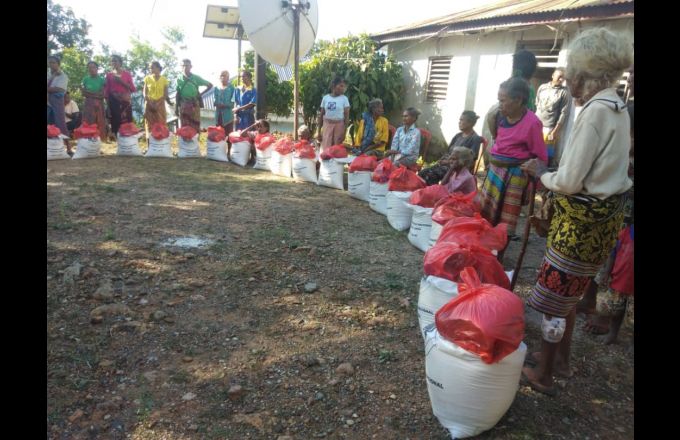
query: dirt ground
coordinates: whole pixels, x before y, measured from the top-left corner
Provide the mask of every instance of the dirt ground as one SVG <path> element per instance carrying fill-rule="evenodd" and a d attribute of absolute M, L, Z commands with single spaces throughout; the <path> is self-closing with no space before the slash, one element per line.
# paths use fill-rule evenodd
<path fill-rule="evenodd" d="M 47 438 L 54 439 L 344 439 L 448 439 L 448 434 L 432 414 L 425 381 L 423 345 L 416 310 L 423 254 L 408 242 L 407 233 L 394 231 L 383 217 L 344 192 L 274 176 L 267 172 L 201 159 L 155 159 L 116 157 L 114 145 L 105 144 L 100 159 L 47 162 Z M 633 355 L 631 328 L 624 327 L 619 345 L 607 346 L 581 330 L 584 319 L 579 317 L 573 345 L 573 365 L 578 371 L 573 379 L 559 381 L 559 396 L 550 398 L 521 385 L 512 407 L 495 427 L 477 439 L 632 439 L 634 422 Z M 546 240 L 532 235 L 516 292 L 524 298 L 535 278 Z M 527 308 L 526 344 L 535 351 L 540 340 L 536 313 Z M 187 249 L 167 244 L 169 239 L 192 236 L 212 241 L 206 247 Z M 506 255 L 505 268 L 512 268 L 520 244 L 512 242 Z"/>

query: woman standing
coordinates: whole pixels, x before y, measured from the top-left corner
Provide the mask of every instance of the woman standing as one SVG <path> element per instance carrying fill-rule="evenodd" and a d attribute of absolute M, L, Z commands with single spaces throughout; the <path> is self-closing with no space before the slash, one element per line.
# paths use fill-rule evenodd
<path fill-rule="evenodd" d="M 474 126 L 479 118 L 474 111 L 467 110 L 462 113 L 459 119 L 459 126 L 460 132 L 454 136 L 449 145 L 448 153 L 443 156 L 437 163 L 432 166 L 422 170 L 419 174 L 429 185 L 437 184 L 448 172 L 452 165 L 452 158 L 453 150 L 457 147 L 464 147 L 470 150 L 472 159 L 471 164 L 475 163 L 473 159 L 477 157 L 482 138 L 474 132 Z"/>
<path fill-rule="evenodd" d="M 68 130 L 66 126 L 64 96 L 67 90 L 68 82 L 68 76 L 61 70 L 60 63 L 60 59 L 56 56 L 48 56 L 49 70 L 47 77 L 47 82 L 48 104 L 51 107 L 54 120 L 54 125 L 58 127 L 63 135 L 68 136 Z M 72 150 L 67 140 L 64 139 L 68 154 L 73 155 Z M 49 119 L 49 111 L 48 116 Z"/>
<path fill-rule="evenodd" d="M 117 55 L 111 55 L 111 62 L 112 71 L 106 74 L 105 83 L 105 95 L 107 99 L 111 116 L 111 131 L 116 137 L 121 123 L 132 122 L 131 93 L 136 91 L 130 72 L 122 69 L 122 58 Z"/>
<path fill-rule="evenodd" d="M 383 103 L 381 99 L 377 98 L 368 102 L 368 110 L 362 114 L 362 119 L 359 124 L 355 137 L 353 153 L 357 155 L 364 153 L 381 157 L 385 150 L 389 137 L 389 124 L 387 119 L 383 116 L 384 112 Z"/>
<path fill-rule="evenodd" d="M 348 99 L 344 94 L 347 85 L 342 77 L 335 77 L 331 83 L 331 93 L 326 95 L 322 99 L 318 122 L 319 132 L 318 139 L 321 143 L 321 152 L 333 145 L 341 144 L 345 136 L 345 129 L 348 125 L 350 104 Z"/>
<path fill-rule="evenodd" d="M 163 68 L 158 61 L 153 61 L 150 66 L 151 74 L 144 78 L 144 83 L 143 94 L 145 101 L 145 109 L 144 114 L 146 134 L 148 140 L 150 128 L 156 123 L 166 124 L 167 120 L 167 114 L 165 104 L 166 102 L 170 103 L 168 95 L 168 81 L 166 77 L 161 74 Z"/>
<path fill-rule="evenodd" d="M 234 88 L 229 81 L 229 72 L 225 70 L 221 72 L 220 76 L 221 88 L 218 84 L 214 91 L 214 100 L 216 108 L 215 113 L 215 125 L 223 127 L 227 135 L 233 131 L 234 119 L 232 110 L 234 105 Z"/>
<path fill-rule="evenodd" d="M 87 63 L 88 75 L 83 78 L 81 87 L 82 93 L 85 98 L 83 112 L 83 121 L 89 124 L 97 124 L 100 134 L 100 140 L 106 141 L 107 127 L 105 116 L 104 97 L 105 80 L 98 72 L 99 65 L 93 61 Z"/>
<path fill-rule="evenodd" d="M 255 123 L 254 108 L 257 102 L 257 92 L 252 83 L 252 74 L 248 71 L 243 71 L 241 77 L 243 85 L 235 90 L 234 100 L 235 106 L 233 112 L 237 118 L 236 130 L 243 130 Z"/>
<path fill-rule="evenodd" d="M 495 144 L 490 152 L 490 167 L 482 187 L 480 198 L 482 216 L 495 226 L 502 221 L 508 225 L 508 235 L 513 238 L 525 193 L 529 181 L 528 177 L 519 167 L 530 158 L 537 158 L 545 164 L 548 160 L 546 147 L 543 139 L 542 124 L 532 111 L 527 108 L 529 93 L 529 87 L 526 81 L 520 78 L 511 78 L 501 84 L 498 93 L 500 116 Z"/>
<path fill-rule="evenodd" d="M 624 104 L 618 96 L 615 87 L 623 72 L 633 62 L 633 47 L 630 39 L 602 27 L 585 31 L 576 37 L 570 45 L 567 57 L 566 79 L 572 95 L 583 108 L 576 120 L 570 139 L 556 172 L 547 172 L 545 165 L 534 160 L 528 162 L 521 168 L 531 175 L 539 177 L 543 185 L 554 193 L 555 212 L 551 222 L 546 251 L 537 280 L 527 304 L 544 315 L 545 329 L 540 352 L 530 355 L 538 365 L 533 368 L 525 367 L 523 373 L 529 385 L 540 393 L 555 394 L 552 372 L 569 377 L 573 374 L 569 366 L 570 346 L 575 319 L 575 306 L 613 247 L 624 216 L 625 194 L 633 184 L 628 175 L 630 141 L 630 120 Z"/>

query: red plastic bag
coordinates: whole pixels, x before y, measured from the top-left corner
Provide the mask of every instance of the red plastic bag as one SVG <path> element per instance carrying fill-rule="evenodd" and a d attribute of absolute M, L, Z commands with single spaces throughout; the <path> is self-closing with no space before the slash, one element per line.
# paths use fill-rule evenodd
<path fill-rule="evenodd" d="M 177 131 L 177 135 L 179 136 L 186 141 L 191 141 L 193 138 L 197 133 L 196 129 L 192 127 L 187 125 L 182 127 L 178 130 Z"/>
<path fill-rule="evenodd" d="M 74 130 L 74 135 L 75 139 L 86 138 L 94 138 L 99 136 L 99 130 L 97 124 L 88 124 L 84 122 L 82 125 Z"/>
<path fill-rule="evenodd" d="M 384 183 L 388 182 L 390 175 L 394 169 L 394 165 L 388 157 L 379 161 L 374 171 L 372 176 L 372 180 L 379 183 Z"/>
<path fill-rule="evenodd" d="M 475 213 L 473 217 L 459 217 L 449 220 L 445 225 L 442 230 L 437 243 L 444 242 L 452 242 L 483 247 L 489 250 L 495 250 L 499 251 L 505 248 L 507 244 L 507 224 L 501 223 L 494 227 L 478 213 Z"/>
<path fill-rule="evenodd" d="M 426 182 L 414 172 L 409 170 L 405 166 L 401 166 L 390 174 L 388 189 L 390 191 L 415 191 L 419 189 L 424 188 L 427 186 Z"/>
<path fill-rule="evenodd" d="M 294 157 L 304 159 L 316 159 L 316 153 L 313 145 L 307 140 L 300 140 L 298 143 L 294 144 Z"/>
<path fill-rule="evenodd" d="M 427 208 L 432 208 L 437 201 L 448 196 L 448 191 L 445 186 L 436 184 L 414 191 L 407 202 L 412 205 L 416 205 Z"/>
<path fill-rule="evenodd" d="M 276 141 L 273 135 L 269 133 L 262 134 L 258 133 L 255 137 L 254 143 L 256 148 L 262 151 L 266 150 L 270 146 Z"/>
<path fill-rule="evenodd" d="M 374 171 L 378 164 L 377 158 L 374 156 L 370 156 L 362 154 L 353 160 L 349 167 L 349 172 L 364 171 Z"/>
<path fill-rule="evenodd" d="M 251 139 L 248 135 L 247 132 L 236 131 L 229 133 L 228 138 L 230 143 L 249 142 L 251 141 Z"/>
<path fill-rule="evenodd" d="M 54 125 L 47 125 L 47 138 L 54 138 L 58 137 L 61 133 L 60 129 Z"/>
<path fill-rule="evenodd" d="M 170 133 L 166 125 L 162 123 L 158 122 L 154 123 L 151 130 L 151 134 L 153 138 L 157 140 L 161 140 L 169 137 Z"/>
<path fill-rule="evenodd" d="M 620 232 L 615 252 L 615 260 L 611 272 L 611 278 L 610 287 L 620 293 L 625 294 L 634 295 L 634 225 L 630 225 Z"/>
<path fill-rule="evenodd" d="M 224 128 L 220 126 L 209 126 L 207 130 L 208 134 L 208 139 L 212 142 L 219 142 L 223 141 L 226 137 L 226 134 Z"/>
<path fill-rule="evenodd" d="M 137 134 L 142 130 L 136 126 L 134 122 L 127 122 L 129 123 L 124 123 L 120 125 L 119 132 L 120 135 L 125 137 L 132 136 L 136 135 Z"/>
<path fill-rule="evenodd" d="M 470 352 L 477 354 L 485 364 L 495 363 L 517 350 L 524 337 L 525 324 L 523 302 L 519 297 L 506 289 L 492 284 L 482 284 L 475 270 L 470 267 L 465 267 L 461 274 L 463 281 L 459 286 L 459 295 L 440 308 L 435 315 L 435 325 L 440 335 L 447 340 Z"/>
<path fill-rule="evenodd" d="M 335 145 L 328 148 L 321 154 L 321 160 L 328 160 L 332 158 L 344 158 L 348 156 L 347 149 L 341 144 Z"/>
<path fill-rule="evenodd" d="M 500 263 L 490 250 L 478 246 L 439 241 L 425 253 L 423 267 L 425 275 L 432 275 L 458 283 L 461 279 L 460 274 L 463 269 L 469 266 L 475 268 L 482 282 L 493 284 L 509 289 L 510 282 Z"/>
<path fill-rule="evenodd" d="M 286 155 L 292 152 L 294 148 L 294 143 L 289 137 L 285 137 L 276 142 L 274 146 L 274 151 L 282 155 Z"/>
<path fill-rule="evenodd" d="M 465 195 L 459 192 L 454 192 L 447 197 L 439 200 L 434 206 L 432 217 L 432 220 L 442 225 L 446 224 L 450 219 L 457 217 L 471 217 L 476 213 L 480 212 L 480 208 L 478 204 L 475 200 L 476 192 Z"/>

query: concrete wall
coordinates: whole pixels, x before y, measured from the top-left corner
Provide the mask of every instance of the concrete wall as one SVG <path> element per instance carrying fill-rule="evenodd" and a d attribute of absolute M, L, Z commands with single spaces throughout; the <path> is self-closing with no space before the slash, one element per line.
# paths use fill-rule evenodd
<path fill-rule="evenodd" d="M 435 158 L 442 153 L 449 141 L 458 131 L 458 119 L 463 110 L 473 110 L 481 116 L 475 127 L 477 133 L 482 134 L 483 116 L 497 100 L 498 85 L 511 75 L 512 57 L 519 41 L 544 40 L 555 39 L 557 33 L 543 24 L 517 30 L 488 31 L 473 35 L 458 35 L 437 39 L 431 38 L 416 44 L 414 40 L 390 43 L 388 49 L 403 66 L 406 94 L 402 107 L 417 107 L 422 113 L 418 121 L 418 126 L 430 130 L 433 135 L 430 158 Z M 426 85 L 429 56 L 452 56 L 447 99 L 436 103 L 426 102 Z M 561 24 L 558 39 L 563 39 L 562 48 L 566 47 L 571 39 L 582 29 L 601 26 L 628 33 L 633 37 L 634 19 L 611 20 Z M 393 126 L 401 125 L 400 109 L 387 116 Z M 562 49 L 559 55 L 559 64 L 566 65 L 566 50 Z"/>

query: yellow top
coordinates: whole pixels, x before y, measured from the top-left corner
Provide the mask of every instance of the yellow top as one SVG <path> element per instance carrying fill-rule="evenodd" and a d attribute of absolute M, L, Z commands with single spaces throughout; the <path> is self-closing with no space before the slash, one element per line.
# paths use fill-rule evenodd
<path fill-rule="evenodd" d="M 164 91 L 169 83 L 166 77 L 165 78 L 162 74 L 157 81 L 152 73 L 144 78 L 144 84 L 147 90 L 147 95 L 148 99 L 154 100 L 158 100 L 164 97 Z"/>
<path fill-rule="evenodd" d="M 376 133 L 374 138 L 373 143 L 376 143 L 382 141 L 383 145 L 378 148 L 374 148 L 374 150 L 379 151 L 385 151 L 389 137 L 389 125 L 388 121 L 385 117 L 381 116 L 375 121 L 375 127 Z M 357 130 L 354 137 L 354 147 L 361 147 L 361 141 L 363 137 L 364 129 L 364 123 L 363 119 L 361 119 Z"/>

